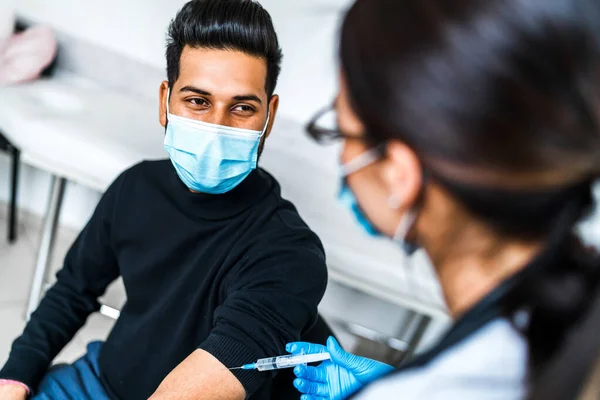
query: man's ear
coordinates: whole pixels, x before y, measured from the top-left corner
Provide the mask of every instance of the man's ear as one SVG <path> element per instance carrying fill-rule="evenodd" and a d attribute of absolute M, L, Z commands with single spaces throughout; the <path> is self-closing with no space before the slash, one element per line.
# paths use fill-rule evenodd
<path fill-rule="evenodd" d="M 167 120 L 167 107 L 166 107 L 168 100 L 169 86 L 167 81 L 163 81 L 160 86 L 159 91 L 159 121 L 162 126 L 166 128 Z"/>
<path fill-rule="evenodd" d="M 274 123 L 278 108 L 279 104 L 279 96 L 277 95 L 273 95 L 270 100 L 269 103 L 269 120 L 266 132 L 265 133 L 265 138 L 269 137 L 270 134 Z"/>

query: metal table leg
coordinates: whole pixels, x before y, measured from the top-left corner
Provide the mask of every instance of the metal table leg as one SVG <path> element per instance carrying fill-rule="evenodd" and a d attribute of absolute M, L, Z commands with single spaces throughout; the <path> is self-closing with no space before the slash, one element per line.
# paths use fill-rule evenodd
<path fill-rule="evenodd" d="M 358 354 L 371 358 L 380 360 L 394 366 L 399 366 L 413 356 L 423 337 L 431 321 L 431 317 L 417 313 L 408 309 L 399 330 L 392 336 L 385 334 L 355 323 L 333 318 L 334 323 L 350 334 L 359 339 L 359 345 L 353 350 Z M 385 347 L 385 350 L 381 349 L 381 345 Z M 375 344 L 379 344 L 379 349 Z"/>
<path fill-rule="evenodd" d="M 425 333 L 431 322 L 431 317 L 425 315 L 417 314 L 414 319 L 414 323 L 416 324 L 415 328 L 407 342 L 408 344 L 407 349 L 403 357 L 403 362 L 409 360 L 413 356 Z"/>
<path fill-rule="evenodd" d="M 35 311 L 39 304 L 47 277 L 52 254 L 53 247 L 64 190 L 66 182 L 66 178 L 62 178 L 52 175 L 51 182 L 50 195 L 44 223 L 42 237 L 40 242 L 39 251 L 32 283 L 29 298 L 26 314 L 26 319 L 29 320 L 30 315 Z"/>
<path fill-rule="evenodd" d="M 18 214 L 17 206 L 18 184 L 19 171 L 20 159 L 20 151 L 12 146 L 11 151 L 12 159 L 11 182 L 10 208 L 9 215 L 9 230 L 8 237 L 9 243 L 13 243 L 17 237 L 17 212 Z"/>
<path fill-rule="evenodd" d="M 402 354 L 398 356 L 395 352 L 390 351 L 386 357 L 392 365 L 398 366 L 410 359 L 414 354 L 424 335 L 431 321 L 431 317 L 420 314 L 414 311 L 407 311 L 407 314 L 398 332 L 395 336 L 399 342 L 404 344 L 404 348 Z"/>

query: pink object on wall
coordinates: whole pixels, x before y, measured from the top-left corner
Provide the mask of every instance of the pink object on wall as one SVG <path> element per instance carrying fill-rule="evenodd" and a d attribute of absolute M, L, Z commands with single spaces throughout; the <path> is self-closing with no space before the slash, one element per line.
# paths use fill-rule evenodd
<path fill-rule="evenodd" d="M 0 86 L 30 81 L 38 78 L 41 73 L 53 60 L 56 55 L 57 47 L 56 37 L 51 29 L 43 26 L 37 26 L 12 36 L 0 42 Z"/>

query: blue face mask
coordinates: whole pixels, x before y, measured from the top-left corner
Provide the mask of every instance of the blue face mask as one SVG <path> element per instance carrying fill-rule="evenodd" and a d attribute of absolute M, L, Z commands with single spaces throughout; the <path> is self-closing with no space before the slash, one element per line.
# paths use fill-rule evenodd
<path fill-rule="evenodd" d="M 340 187 L 338 198 L 339 202 L 351 211 L 356 221 L 368 235 L 375 237 L 382 236 L 381 232 L 371 223 L 360 207 L 356 198 L 356 197 L 348 185 L 345 178 L 343 178 Z"/>
<path fill-rule="evenodd" d="M 222 194 L 230 191 L 237 186 L 257 167 L 258 153 L 260 141 L 268 126 L 269 117 L 262 131 L 256 131 L 211 124 L 170 114 L 167 104 L 168 123 L 164 143 L 164 148 L 168 153 L 179 177 L 186 186 L 193 191 L 210 194 Z"/>
<path fill-rule="evenodd" d="M 341 184 L 338 199 L 344 206 L 350 210 L 357 222 L 368 235 L 375 237 L 383 236 L 380 230 L 374 226 L 362 210 L 356 197 L 347 183 L 347 177 L 351 174 L 375 162 L 379 159 L 378 153 L 373 148 L 365 152 L 346 164 L 341 166 Z M 406 240 L 406 236 L 416 219 L 416 214 L 415 210 L 409 210 L 403 215 L 399 225 L 393 238 L 395 242 L 399 243 L 402 248 L 407 255 L 412 255 L 418 248 L 418 246 Z M 398 208 L 398 205 L 393 205 L 393 208 Z"/>

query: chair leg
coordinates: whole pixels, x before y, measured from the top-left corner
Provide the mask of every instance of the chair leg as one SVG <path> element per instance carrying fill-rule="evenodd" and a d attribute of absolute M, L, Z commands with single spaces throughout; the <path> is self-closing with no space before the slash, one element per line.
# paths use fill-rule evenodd
<path fill-rule="evenodd" d="M 11 190 L 9 210 L 9 222 L 8 237 L 9 243 L 14 243 L 17 238 L 18 220 L 17 222 L 18 212 L 17 205 L 18 189 L 20 158 L 20 151 L 13 147 L 11 150 L 12 157 L 11 184 Z"/>
<path fill-rule="evenodd" d="M 52 175 L 50 194 L 43 229 L 42 237 L 39 247 L 39 251 L 32 282 L 29 297 L 26 314 L 26 319 L 29 320 L 30 315 L 36 310 L 43 295 L 44 290 L 44 286 L 48 276 L 54 242 L 66 181 L 66 179 Z"/>
<path fill-rule="evenodd" d="M 389 356 L 391 365 L 399 366 L 412 358 L 431 322 L 431 317 L 423 315 L 411 310 L 407 312 L 407 314 L 399 331 L 395 336 L 400 342 L 405 344 L 404 352 L 398 357 L 394 352 L 390 352 Z"/>
<path fill-rule="evenodd" d="M 407 361 L 411 359 L 420 343 L 428 328 L 433 318 L 425 315 L 418 315 L 416 318 L 416 327 L 412 335 L 408 341 L 408 348 L 404 356 L 403 361 Z"/>

